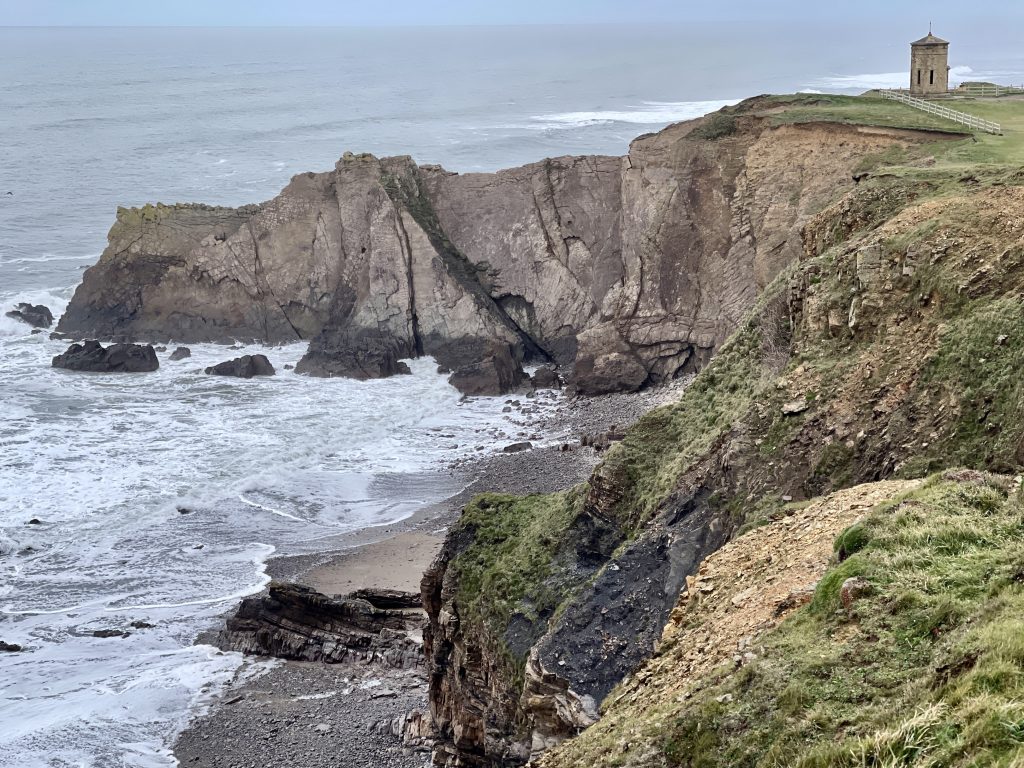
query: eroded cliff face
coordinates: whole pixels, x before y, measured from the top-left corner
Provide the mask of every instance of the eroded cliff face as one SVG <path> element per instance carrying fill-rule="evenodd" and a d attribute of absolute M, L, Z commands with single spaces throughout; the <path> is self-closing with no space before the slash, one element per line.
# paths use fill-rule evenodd
<path fill-rule="evenodd" d="M 162 205 L 119 211 L 104 255 L 84 278 L 57 330 L 70 336 L 149 341 L 310 340 L 310 347 L 298 370 L 314 375 L 378 377 L 405 371 L 401 359 L 427 354 L 458 373 L 452 382 L 472 393 L 500 392 L 520 383 L 522 360 L 552 361 L 575 369 L 574 384 L 584 394 L 635 389 L 700 368 L 738 324 L 768 282 L 799 253 L 799 225 L 854 184 L 852 168 L 868 154 L 933 138 L 915 132 L 820 124 L 776 125 L 769 114 L 756 114 L 757 100 L 730 112 L 673 126 L 634 142 L 627 157 L 562 157 L 494 174 L 451 174 L 436 166 L 418 166 L 410 159 L 346 154 L 331 172 L 297 176 L 279 196 L 264 204 L 237 209 Z"/>
<path fill-rule="evenodd" d="M 544 765 L 653 764 L 642 750 L 625 758 L 608 746 L 629 750 L 628 718 L 588 734 L 611 690 L 651 655 L 690 574 L 743 527 L 789 517 L 786 505 L 863 482 L 924 474 L 957 464 L 1013 474 L 1024 464 L 1024 423 L 1019 417 L 1019 369 L 1024 351 L 1024 324 L 1019 298 L 1024 282 L 1024 201 L 1018 173 L 987 178 L 954 172 L 872 178 L 806 222 L 800 237 L 802 256 L 766 289 L 738 330 L 676 403 L 649 413 L 608 454 L 585 486 L 561 497 L 498 498 L 468 509 L 424 583 L 430 626 L 431 701 L 440 738 L 435 758 L 437 765 L 496 766 L 523 762 L 583 731 L 571 748 L 556 752 Z M 517 521 L 514 559 L 507 555 L 502 518 Z M 521 583 L 506 587 L 497 576 L 516 571 Z M 635 699 L 633 712 L 648 705 Z"/>

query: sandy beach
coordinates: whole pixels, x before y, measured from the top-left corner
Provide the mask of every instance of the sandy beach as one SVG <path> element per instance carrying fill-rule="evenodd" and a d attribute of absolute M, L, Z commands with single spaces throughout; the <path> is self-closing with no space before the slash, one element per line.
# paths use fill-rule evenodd
<path fill-rule="evenodd" d="M 427 712 L 427 682 L 422 670 L 395 670 L 375 664 L 327 664 L 278 660 L 272 671 L 254 678 L 240 677 L 203 716 L 196 718 L 178 739 L 174 752 L 182 765 L 224 768 L 299 765 L 309 768 L 346 765 L 355 768 L 413 768 L 430 762 L 426 746 L 406 747 L 394 734 L 392 724 L 414 711 Z M 466 489 L 442 503 L 430 506 L 398 524 L 381 529 L 370 529 L 348 536 L 339 548 L 321 555 L 273 559 L 267 569 L 275 579 L 306 584 L 327 595 L 344 595 L 363 588 L 383 588 L 418 593 L 422 575 L 440 549 L 446 530 L 468 500 L 482 491 L 523 494 L 555 491 L 586 480 L 601 454 L 579 444 L 582 436 L 632 424 L 645 411 L 676 398 L 686 382 L 671 386 L 641 393 L 568 400 L 535 429 L 542 434 L 562 437 L 544 446 L 520 452 L 491 454 L 451 469 L 467 478 Z"/>

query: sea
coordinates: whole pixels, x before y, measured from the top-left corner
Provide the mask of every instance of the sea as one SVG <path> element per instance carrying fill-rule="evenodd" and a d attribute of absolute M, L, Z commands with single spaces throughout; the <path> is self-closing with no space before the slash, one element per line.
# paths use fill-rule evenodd
<path fill-rule="evenodd" d="M 203 711 L 235 675 L 259 674 L 262 666 L 194 641 L 242 598 L 264 588 L 269 557 L 323 552 L 354 530 L 387 527 L 460 490 L 465 480 L 446 469 L 455 461 L 494 450 L 517 431 L 499 398 L 462 399 L 429 360 L 412 361 L 413 375 L 372 382 L 308 379 L 284 369 L 305 351 L 300 344 L 265 349 L 280 374 L 264 380 L 236 381 L 204 376 L 203 367 L 243 353 L 214 345 L 192 345 L 193 357 L 146 375 L 88 375 L 52 369 L 50 359 L 66 345 L 1 314 L 18 302 L 44 303 L 60 316 L 86 268 L 98 260 L 117 207 L 160 201 L 237 205 L 270 199 L 298 172 L 329 169 L 345 150 L 407 155 L 461 172 L 489 171 L 562 154 L 624 154 L 631 138 L 763 92 L 850 92 L 904 84 L 909 41 L 925 34 L 921 25 L 874 23 L 859 27 L 804 24 L 410 28 L 0 28 L 0 641 L 24 646 L 20 653 L 0 652 L 0 768 L 176 765 L 171 747 L 189 718 Z M 935 31 L 953 40 L 953 78 L 1024 83 L 1024 55 L 1010 29 L 979 23 Z"/>

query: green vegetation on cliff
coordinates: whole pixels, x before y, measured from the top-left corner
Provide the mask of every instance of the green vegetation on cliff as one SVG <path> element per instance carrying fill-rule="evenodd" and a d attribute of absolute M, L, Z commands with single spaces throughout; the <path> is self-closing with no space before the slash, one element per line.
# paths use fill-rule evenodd
<path fill-rule="evenodd" d="M 674 724 L 661 743 L 669 764 L 697 768 L 788 765 L 806 768 L 880 766 L 1010 766 L 1024 757 L 1024 507 L 1008 478 L 964 471 L 932 479 L 924 487 L 877 509 L 838 542 L 847 558 L 821 578 L 812 602 L 762 639 L 757 659 L 739 668 L 722 668 L 701 691 L 679 705 Z M 856 598 L 845 607 L 840 598 L 841 586 L 852 578 L 860 579 Z"/>
<path fill-rule="evenodd" d="M 766 289 L 744 325 L 724 344 L 710 364 L 696 377 L 677 402 L 656 409 L 643 416 L 627 433 L 624 440 L 610 450 L 600 471 L 614 480 L 623 493 L 612 511 L 619 525 L 632 537 L 650 520 L 659 505 L 678 483 L 680 478 L 722 438 L 770 385 L 786 362 L 789 343 L 789 319 L 785 313 L 785 298 L 793 270 L 786 270 Z"/>
<path fill-rule="evenodd" d="M 467 618 L 479 621 L 502 636 L 514 614 L 522 614 L 532 619 L 551 615 L 562 597 L 556 558 L 559 546 L 579 507 L 581 499 L 577 490 L 565 493 L 520 497 L 492 494 L 484 494 L 474 499 L 464 510 L 459 523 L 459 530 L 472 535 L 472 544 L 454 560 L 460 591 L 459 604 Z"/>

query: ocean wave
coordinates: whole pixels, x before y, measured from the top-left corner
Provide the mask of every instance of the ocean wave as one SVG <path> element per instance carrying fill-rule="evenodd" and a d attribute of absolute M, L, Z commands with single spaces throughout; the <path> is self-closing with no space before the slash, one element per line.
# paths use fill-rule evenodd
<path fill-rule="evenodd" d="M 835 90 L 857 90 L 892 89 L 906 87 L 909 79 L 909 71 L 875 73 L 835 76 L 820 78 L 809 85 L 810 89 L 821 88 Z M 950 69 L 950 83 L 954 85 L 976 75 L 970 66 L 957 66 Z"/>
<path fill-rule="evenodd" d="M 1 532 L 0 533 L 0 556 L 4 556 L 12 554 L 18 549 L 19 545 L 17 541 Z"/>
<path fill-rule="evenodd" d="M 715 100 L 711 101 L 667 102 L 648 102 L 618 110 L 598 110 L 555 113 L 533 116 L 531 127 L 535 129 L 566 129 L 616 123 L 626 123 L 638 125 L 661 125 L 696 118 L 730 105 L 736 104 L 740 100 Z"/>
<path fill-rule="evenodd" d="M 36 257 L 19 257 L 8 259 L 0 256 L 0 265 L 10 265 L 36 263 L 44 263 L 66 261 L 94 261 L 99 258 L 100 254 L 95 252 L 95 254 L 77 255 L 66 255 L 46 254 Z"/>

